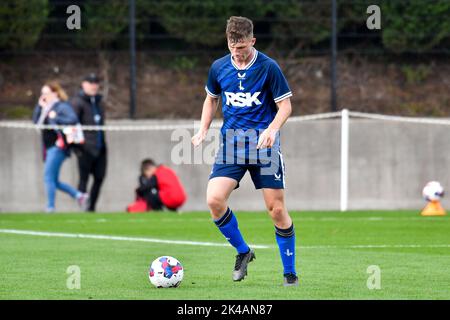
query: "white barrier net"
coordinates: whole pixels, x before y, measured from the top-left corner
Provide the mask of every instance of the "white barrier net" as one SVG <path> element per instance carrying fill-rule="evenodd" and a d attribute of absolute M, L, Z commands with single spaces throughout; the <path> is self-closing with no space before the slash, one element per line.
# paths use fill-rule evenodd
<path fill-rule="evenodd" d="M 181 129 L 194 129 L 198 127 L 198 120 L 179 124 L 140 124 L 140 120 L 135 124 L 95 126 L 81 126 L 82 129 L 86 131 L 149 131 L 170 130 Z M 352 118 L 367 119 L 385 121 L 389 121 L 421 124 L 450 125 L 450 119 L 446 118 L 434 118 L 412 117 L 397 116 L 369 113 L 350 111 L 348 111 L 348 115 Z M 0 128 L 25 129 L 62 129 L 68 126 L 56 125 L 36 125 L 32 123 L 23 121 L 0 121 Z M 338 118 L 342 117 L 343 110 L 335 112 L 307 115 L 290 117 L 287 122 L 289 123 L 320 120 Z M 211 128 L 218 128 L 222 125 L 222 120 L 214 120 L 211 125 Z"/>
<path fill-rule="evenodd" d="M 398 207 L 416 207 L 422 205 L 421 190 L 426 182 L 437 179 L 445 186 L 450 185 L 450 175 L 445 174 L 450 164 L 450 156 L 447 151 L 450 146 L 450 135 L 447 128 L 450 123 L 449 118 L 427 118 L 392 116 L 344 110 L 337 112 L 290 117 L 282 133 L 282 149 L 286 164 L 287 191 L 292 209 L 338 209 L 344 211 L 363 208 L 368 209 Z M 146 157 L 153 157 L 159 162 L 175 166 L 188 187 L 193 210 L 203 209 L 204 191 L 218 143 L 217 137 L 222 120 L 213 120 L 209 136 L 201 146 L 193 148 L 190 139 L 199 127 L 199 120 L 111 120 L 107 126 L 81 126 L 84 131 L 108 131 L 109 158 L 105 192 L 104 210 L 118 210 L 132 197 L 139 161 Z M 29 121 L 0 121 L 0 161 L 0 176 L 6 183 L 0 194 L 0 200 L 5 206 L 5 210 L 16 211 L 15 199 L 20 197 L 21 190 L 29 190 L 28 180 L 34 181 L 31 203 L 40 203 L 44 194 L 40 183 L 42 171 L 40 144 L 38 138 L 39 129 L 62 129 L 68 126 L 35 125 Z M 244 184 L 243 189 L 235 196 L 246 210 L 261 209 L 253 206 L 261 196 L 253 191 L 253 186 Z M 65 179 L 76 184 L 76 164 L 66 166 Z M 34 210 L 39 205 L 31 205 L 26 210 Z M 9 182 L 16 184 L 14 188 L 8 186 Z"/>

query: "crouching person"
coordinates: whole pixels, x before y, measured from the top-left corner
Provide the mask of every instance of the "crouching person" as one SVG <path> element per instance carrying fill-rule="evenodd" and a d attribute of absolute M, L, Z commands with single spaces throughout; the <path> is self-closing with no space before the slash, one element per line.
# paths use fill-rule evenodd
<path fill-rule="evenodd" d="M 127 207 L 127 212 L 142 212 L 156 210 L 163 210 L 166 208 L 175 211 L 185 203 L 186 199 L 186 194 L 184 188 L 176 174 L 171 168 L 163 165 L 156 165 L 152 159 L 144 159 L 141 164 L 141 174 L 139 178 L 139 186 L 136 190 L 136 201 Z"/>

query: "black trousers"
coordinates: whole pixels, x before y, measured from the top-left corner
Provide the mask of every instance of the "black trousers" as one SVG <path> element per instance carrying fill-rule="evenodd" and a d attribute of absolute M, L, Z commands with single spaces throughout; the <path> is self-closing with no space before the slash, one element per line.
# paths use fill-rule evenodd
<path fill-rule="evenodd" d="M 107 162 L 107 155 L 106 148 L 104 148 L 99 152 L 92 153 L 86 150 L 77 153 L 80 177 L 78 189 L 82 192 L 87 192 L 87 188 L 89 180 L 90 175 L 94 176 L 93 177 L 93 182 L 92 187 L 90 191 L 90 195 L 88 211 L 92 212 L 96 210 L 96 205 L 102 184 L 104 180 L 106 174 Z"/>

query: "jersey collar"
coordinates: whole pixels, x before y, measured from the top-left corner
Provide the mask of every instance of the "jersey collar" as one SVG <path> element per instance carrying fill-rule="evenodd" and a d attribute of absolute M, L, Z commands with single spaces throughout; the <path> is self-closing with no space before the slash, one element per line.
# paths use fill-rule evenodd
<path fill-rule="evenodd" d="M 254 64 L 256 60 L 258 55 L 258 51 L 254 48 L 253 47 L 254 53 L 254 55 L 252 59 L 244 68 L 240 69 L 235 63 L 233 59 L 232 55 L 230 55 L 230 59 L 232 64 L 235 68 L 235 69 L 240 70 L 247 70 Z"/>

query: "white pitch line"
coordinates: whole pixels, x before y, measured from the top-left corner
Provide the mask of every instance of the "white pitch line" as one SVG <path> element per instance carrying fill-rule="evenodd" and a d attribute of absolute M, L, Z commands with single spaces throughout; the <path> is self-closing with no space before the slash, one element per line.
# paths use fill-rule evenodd
<path fill-rule="evenodd" d="M 301 249 L 360 249 L 381 248 L 450 248 L 450 244 L 432 244 L 426 245 L 404 244 L 389 244 L 385 245 L 379 244 L 381 245 L 340 245 L 342 246 L 336 245 L 328 245 L 304 246 L 300 246 Z"/>
<path fill-rule="evenodd" d="M 227 243 L 203 242 L 195 241 L 173 240 L 158 239 L 154 238 L 135 237 L 117 236 L 101 235 L 87 234 L 69 233 L 49 232 L 33 231 L 27 230 L 5 229 L 0 229 L 0 233 L 10 234 L 25 235 L 36 236 L 51 237 L 74 238 L 88 239 L 107 240 L 127 241 L 171 244 L 199 246 L 227 247 L 231 246 Z M 253 248 L 262 249 L 266 249 L 271 248 L 271 246 L 263 245 L 257 245 L 251 244 L 250 246 Z"/>
<path fill-rule="evenodd" d="M 35 236 L 52 237 L 75 238 L 85 239 L 108 240 L 124 241 L 157 243 L 202 246 L 229 247 L 229 244 L 225 243 L 191 241 L 177 240 L 169 240 L 152 238 L 119 236 L 101 235 L 88 234 L 70 233 L 46 232 L 26 230 L 8 229 L 0 229 L 0 233 L 9 234 L 26 235 Z M 359 249 L 382 248 L 450 248 L 450 244 L 430 244 L 426 245 L 406 244 L 387 244 L 373 245 L 367 244 L 369 245 L 320 245 L 300 246 L 299 249 Z M 250 244 L 251 248 L 262 249 L 268 249 L 275 248 L 275 246 L 267 245 L 260 245 Z"/>

